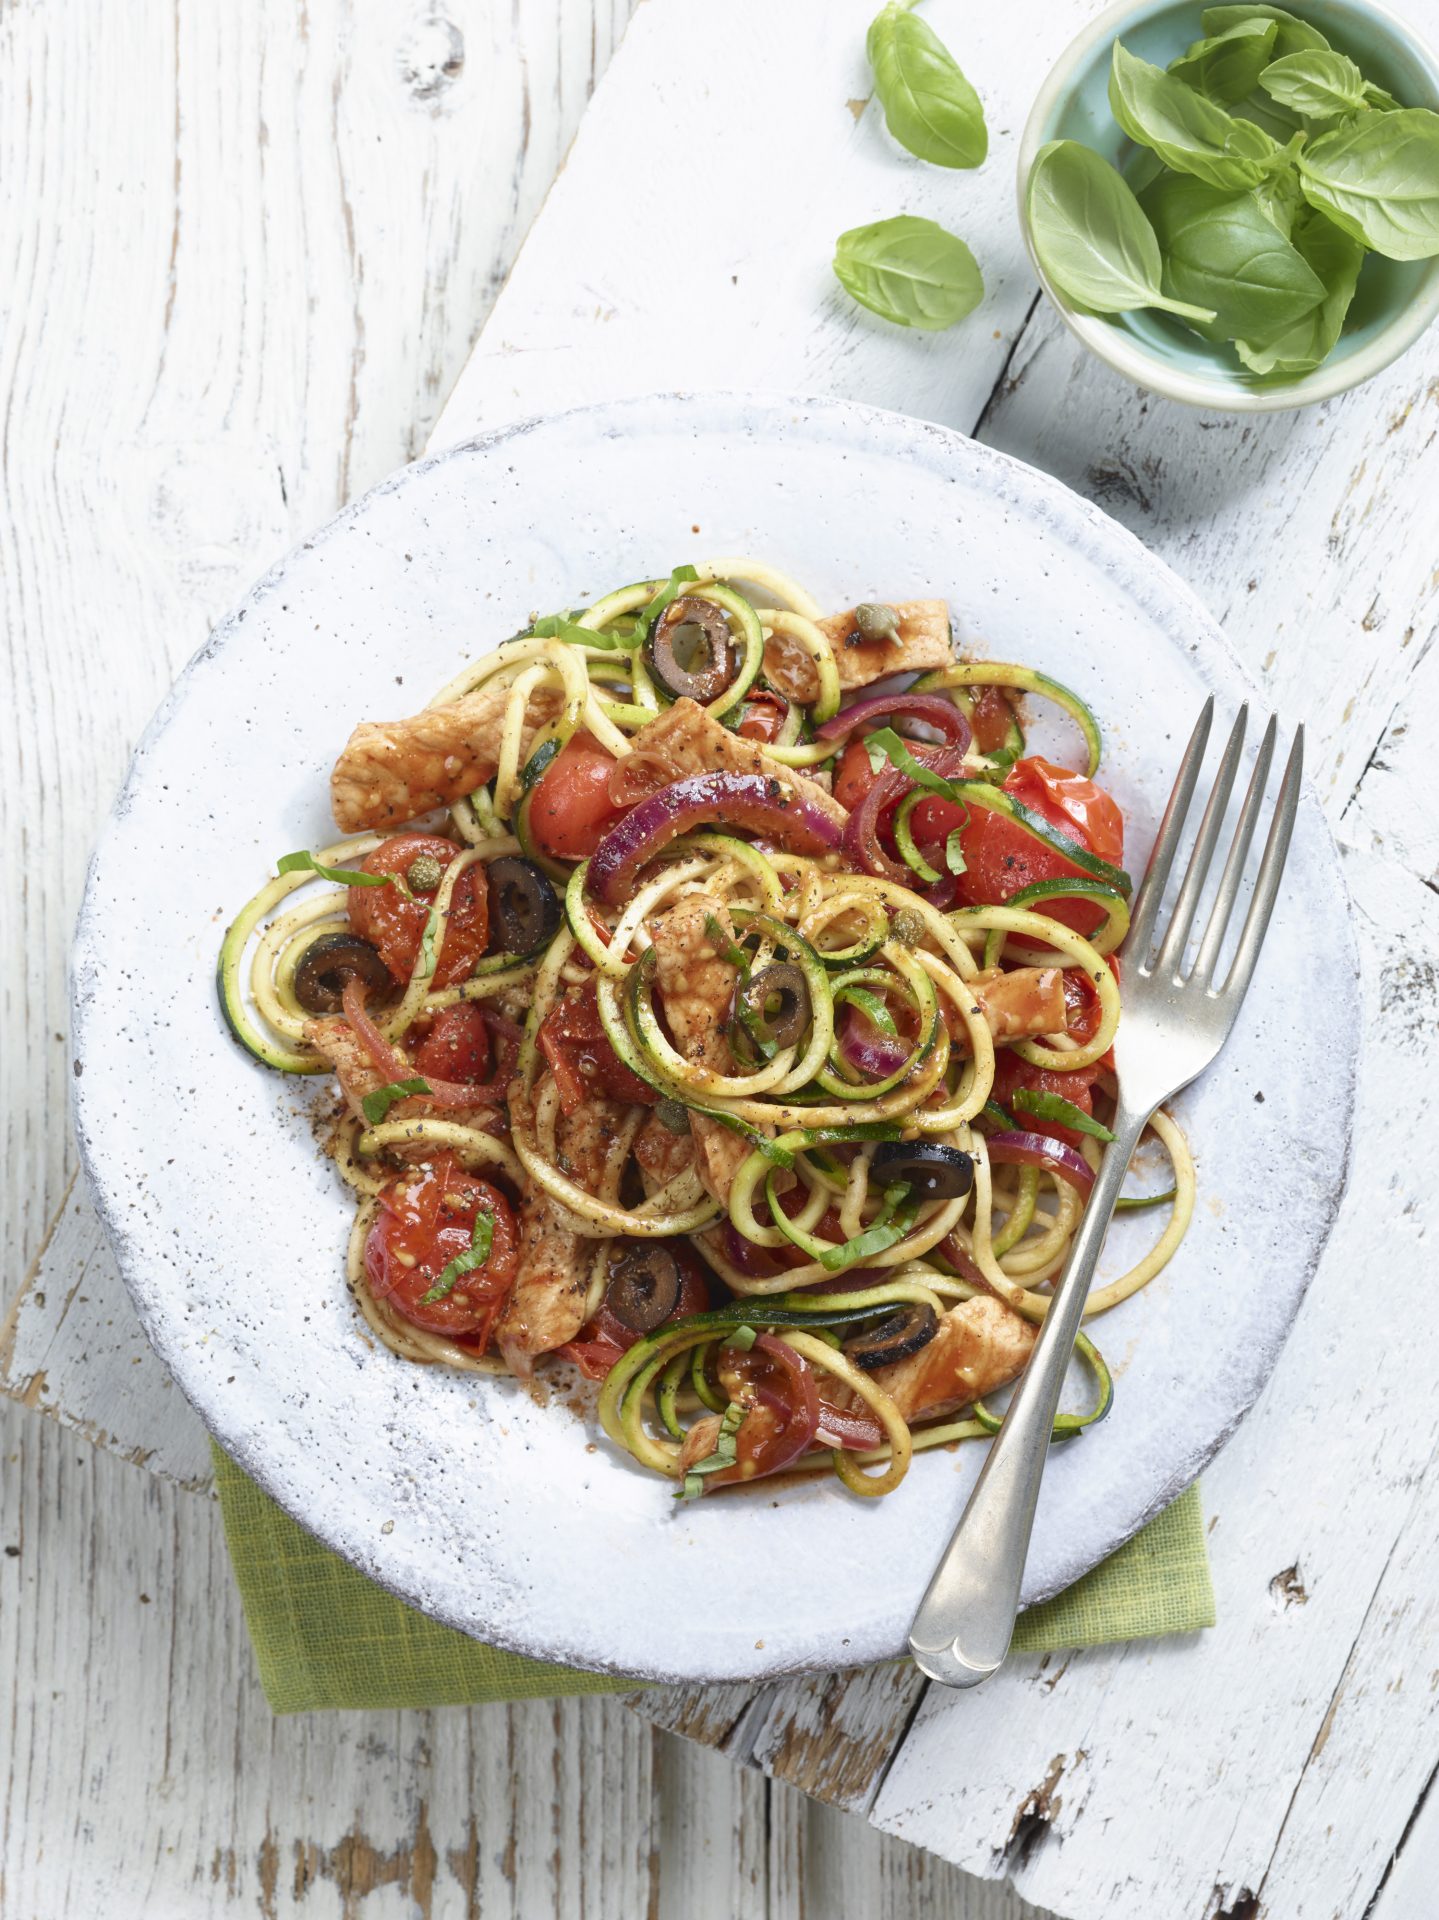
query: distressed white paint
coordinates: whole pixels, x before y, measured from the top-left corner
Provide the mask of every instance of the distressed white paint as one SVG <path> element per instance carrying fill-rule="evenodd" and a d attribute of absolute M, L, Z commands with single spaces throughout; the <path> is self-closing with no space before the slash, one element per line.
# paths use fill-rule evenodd
<path fill-rule="evenodd" d="M 1383 861 L 1366 893 L 1397 938 L 1380 977 L 1380 1020 L 1388 1032 L 1413 1031 L 1418 1049 L 1431 1019 L 1439 973 L 1425 919 L 1433 899 L 1409 876 L 1434 876 L 1432 754 L 1435 696 L 1432 661 L 1432 547 L 1425 516 L 1435 493 L 1433 429 L 1439 355 L 1428 341 L 1381 382 L 1314 416 L 1269 421 L 1257 432 L 1150 403 L 1101 370 L 1081 362 L 1048 315 L 1026 338 L 992 407 L 985 402 L 1025 310 L 1021 294 L 995 322 L 1006 338 L 986 341 L 978 317 L 963 334 L 931 341 L 885 333 L 878 322 L 846 314 L 825 280 L 823 260 L 833 228 L 903 208 L 934 213 L 965 232 L 982 256 L 993 289 L 1010 261 L 1021 272 L 1002 146 L 979 177 L 927 174 L 897 155 L 860 152 L 847 111 L 837 133 L 811 113 L 810 75 L 827 76 L 825 102 L 865 91 L 856 51 L 868 4 L 849 9 L 791 0 L 782 8 L 738 0 L 723 9 L 699 9 L 675 0 L 649 0 L 496 315 L 507 337 L 488 333 L 440 437 L 452 439 L 499 418 L 543 410 L 553 402 L 651 386 L 671 372 L 661 354 L 684 360 L 677 377 L 695 384 L 739 381 L 852 394 L 970 427 L 982 418 L 984 435 L 1061 475 L 1136 527 L 1201 593 L 1286 709 L 1313 715 L 1329 805 L 1364 858 Z M 1374 1297 L 1386 1302 L 1390 1261 L 1418 1261 L 1432 1243 L 1432 1220 L 1392 1199 L 1391 1184 L 1407 1167 L 1433 1165 L 1434 1147 L 1416 1136 L 1423 1110 L 1406 1097 L 1396 1108 L 1375 1102 L 1366 1162 L 1379 1170 L 1375 1187 L 1350 1203 L 1357 1217 L 1344 1229 L 1355 1252 L 1350 1271 L 1322 1277 L 1267 1399 L 1233 1448 L 1206 1481 L 1206 1503 L 1214 1514 L 1222 1627 L 1192 1647 L 1142 1648 L 1023 1663 L 990 1694 L 1006 1724 L 997 1766 L 1015 1794 L 992 1815 L 948 1823 L 942 1798 L 964 1779 L 989 1777 L 992 1753 L 979 1768 L 960 1741 L 939 1742 L 928 1771 L 942 1793 L 924 1810 L 924 1769 L 916 1758 L 910 1831 L 986 1874 L 1004 1870 L 1001 1849 L 1021 1808 L 1042 1815 L 1053 1803 L 1038 1795 L 1056 1753 L 1084 1747 L 1085 1810 L 1057 1813 L 1064 1846 L 1042 1838 L 1031 1856 L 1037 1876 L 1047 1849 L 1070 1861 L 1081 1902 L 1123 1869 L 1130 1848 L 1160 1894 L 1133 1893 L 1139 1912 L 1200 1915 L 1217 1901 L 1181 1908 L 1175 1889 L 1222 1885 L 1228 1901 L 1274 1858 L 1272 1915 L 1340 1912 L 1323 1898 L 1338 1859 L 1356 1884 L 1400 1842 L 1412 1803 L 1404 1798 L 1435 1750 L 1423 1691 L 1435 1663 L 1420 1605 L 1430 1586 L 1422 1533 L 1405 1528 L 1400 1496 L 1374 1463 L 1401 1457 L 1416 1476 L 1428 1462 L 1416 1435 L 1429 1431 L 1429 1384 L 1419 1346 L 1367 1308 Z M 57 961 L 91 825 L 117 775 L 128 742 L 190 638 L 155 658 L 154 636 L 201 633 L 205 621 L 293 530 L 322 516 L 335 495 L 317 492 L 271 533 L 249 521 L 247 539 L 233 543 L 246 557 L 200 601 L 182 601 L 170 587 L 178 566 L 145 512 L 122 528 L 135 552 L 156 556 L 123 577 L 61 573 L 68 529 L 99 546 L 81 514 L 88 498 L 67 471 L 59 510 L 55 483 L 25 492 L 27 545 L 34 555 L 27 605 L 43 610 L 50 624 L 31 626 L 37 665 L 26 665 L 22 691 L 44 715 L 54 708 L 31 691 L 48 678 L 47 653 L 83 638 L 90 660 L 99 641 L 93 607 L 117 608 L 105 637 L 128 648 L 105 707 L 83 718 L 92 731 L 84 770 L 67 763 L 66 782 L 46 789 L 66 809 L 59 875 L 36 958 L 1 972 L 9 1033 L 35 1034 L 59 1023 L 23 1013 L 13 995 L 28 966 L 29 1006 L 60 1008 Z M 123 126 L 135 88 L 101 91 L 88 24 L 23 6 L 9 11 L 1 28 L 13 82 L 17 53 L 33 65 L 44 110 L 58 112 L 59 95 L 42 87 L 46 35 L 73 31 L 76 43 L 49 52 L 55 68 L 71 75 L 68 123 L 50 135 L 48 152 L 75 155 L 75 204 L 87 206 L 79 158 L 93 150 L 126 152 L 134 133 Z M 1054 24 L 1056 46 L 1070 27 L 1047 5 L 1043 22 L 1003 9 L 982 17 L 950 0 L 935 0 L 931 9 L 976 74 L 991 59 L 991 124 L 1016 133 L 1041 54 L 1034 49 Z M 764 236 L 763 273 L 745 290 L 752 296 L 713 329 L 695 322 L 715 300 L 686 302 L 680 348 L 667 344 L 663 329 L 673 294 L 654 267 L 664 236 L 695 234 L 697 210 L 719 202 L 730 210 L 722 244 L 690 246 L 687 256 L 712 296 L 734 272 L 745 287 L 750 235 Z M 659 167 L 635 132 L 656 89 L 685 67 L 693 48 L 709 89 L 764 129 L 758 142 L 725 137 L 708 121 Z M 229 445 L 212 425 L 212 512 L 232 512 L 239 497 L 234 467 L 245 470 L 244 437 L 274 363 L 302 368 L 310 356 L 303 328 L 272 298 L 263 303 L 272 336 L 264 357 L 252 343 L 232 467 L 223 466 Z M 1431 1795 L 1380 1895 L 1376 1920 L 1406 1920 L 1427 1911 L 1439 1857 Z M 63 1188 L 64 1150 L 53 1118 L 31 1146 L 12 1147 L 4 1164 L 25 1211 L 27 1252 Z M 135 327 L 90 315 L 73 281 L 65 288 L 70 339 L 80 338 L 80 387 L 103 419 L 110 399 L 96 357 L 135 337 Z M 1294 1800 L 1287 1827 L 1273 1814 L 1277 1797 L 1264 1781 L 1259 1814 L 1241 1822 L 1235 1845 L 1217 1844 L 1202 1803 L 1214 1780 L 1237 1802 L 1245 1781 L 1270 1767 L 1285 1774 Z M 1367 1324 L 1376 1349 L 1359 1348 L 1363 1427 L 1325 1403 L 1316 1418 L 1306 1369 L 1344 1359 L 1351 1331 Z M 1161 1678 L 1147 1696 L 1173 1714 L 1177 1702 L 1187 1709 L 1177 1740 L 1166 1726 L 1136 1742 L 1105 1717 L 1109 1690 L 1123 1697 L 1134 1676 L 1154 1666 Z M 822 1792 L 834 1773 L 831 1757 L 784 1744 L 786 1702 L 774 1701 L 775 1721 L 742 1717 L 740 1729 L 776 1764 Z M 165 51 L 169 14 L 139 6 L 126 15 L 126 44 L 103 71 L 144 71 L 153 40 Z M 354 481 L 374 476 L 406 449 L 401 411 L 385 414 L 377 399 L 363 421 L 371 456 L 356 466 Z M 1249 1701 L 1276 1655 L 1281 1669 L 1268 1710 L 1278 1721 L 1275 1749 L 1261 1751 L 1247 1732 Z M 843 1728 L 846 1734 L 892 1746 L 906 1719 L 882 1694 Z M 7 240 L 4 255 L 25 310 L 39 315 L 50 303 L 47 277 L 34 278 L 19 242 Z M 54 377 L 40 388 L 39 415 L 29 441 L 35 471 L 44 473 L 60 399 Z M 300 419 L 316 449 L 337 447 L 339 417 L 311 429 L 307 411 L 274 403 L 267 431 L 283 439 Z M 100 439 L 88 469 L 90 498 L 114 502 L 115 442 Z M 168 211 L 171 155 L 161 128 L 154 142 L 152 198 Z M 305 1777 L 317 1802 L 350 1784 L 312 1757 Z M 765 162 L 750 173 L 749 225 L 742 200 L 726 198 L 735 167 L 748 168 L 757 145 Z M 1269 1581 L 1295 1564 L 1308 1603 L 1269 1594 Z M 396 188 L 379 167 L 359 179 L 355 189 L 370 205 Z M 197 59 L 188 71 L 192 120 L 216 69 Z M 1344 1688 L 1331 1719 L 1320 1675 L 1338 1677 L 1348 1664 L 1361 1685 Z M 633 206 L 622 243 L 595 209 Z M 15 507 L 0 534 L 8 543 L 0 575 L 14 581 Z M 15 203 L 28 176 L 12 157 L 0 174 Z M 1009 61 L 970 46 L 993 35 L 1011 36 Z M 117 1502 L 140 1478 L 116 1467 L 106 1497 Z M 0 818 L 19 833 L 16 795 L 0 790 Z M 586 307 L 574 291 L 598 285 L 620 295 Z M 1246 1464 L 1252 1466 L 1264 1528 L 1247 1517 L 1251 1493 Z M 1168 1766 L 1182 1747 L 1186 1770 L 1169 1799 Z M 363 298 L 373 304 L 397 289 L 370 276 Z M 760 29 L 774 36 L 763 44 L 796 59 L 755 59 Z M 371 379 L 394 378 L 393 358 L 367 361 Z M 238 132 L 225 156 L 238 178 L 245 149 Z M 329 338 L 349 336 L 343 308 L 331 310 Z M 10 211 L 0 233 L 24 233 L 32 254 L 38 244 Z M 1157 1869 L 1146 1835 L 1162 1832 L 1167 1856 Z M 734 23 L 733 39 L 705 25 L 704 12 Z M 134 296 L 113 272 L 105 285 L 112 300 Z M 885 1794 L 892 1807 L 905 1783 L 903 1761 Z M 1359 1788 L 1357 1821 L 1336 1817 Z M 181 369 L 200 363 L 198 342 L 179 358 Z M 1402 1055 L 1403 1085 L 1414 1083 L 1414 1058 Z M 871 110 L 861 133 L 883 143 Z M 1344 1407 L 1355 1390 L 1354 1378 L 1340 1374 Z M 184 178 L 187 192 L 198 191 L 197 159 Z M 732 1724 L 740 1701 L 727 1702 L 718 1722 Z M 8 1099 L 2 1106 L 11 1126 L 23 1103 Z M 1432 7 L 1410 10 L 1433 33 Z M 233 285 L 221 260 L 212 273 L 217 285 Z M 203 569 L 191 566 L 184 581 L 206 585 Z M 40 785 L 26 761 L 31 808 Z M 319 194 L 313 170 L 298 198 Z M 1046 1883 L 1059 1886 L 1066 1869 L 1050 1866 Z M 20 123 L 0 115 L 0 141 Z M 179 459 L 192 463 L 191 443 L 179 437 Z M 64 1542 L 78 1555 L 86 1539 L 78 1532 Z M 210 547 L 211 565 L 229 537 L 226 531 Z M 422 311 L 418 278 L 410 290 L 415 313 Z M 272 330 L 292 321 L 278 350 Z M 36 1187 L 36 1173 L 48 1166 L 49 1188 Z M 20 418 L 37 402 L 22 390 Z M 1217 1671 L 1207 1669 L 1211 1646 L 1219 1647 Z M 101 132 L 90 143 L 75 136 L 97 126 Z M 1241 1452 L 1254 1433 L 1259 1457 Z M 16 354 L 13 328 L 0 349 Z M 549 136 L 540 114 L 532 137 Z M 1382 1496 L 1369 1513 L 1371 1481 Z M 239 365 L 231 342 L 224 369 Z M 132 247 L 140 227 L 123 229 Z M 440 368 L 440 391 L 454 365 Z"/>

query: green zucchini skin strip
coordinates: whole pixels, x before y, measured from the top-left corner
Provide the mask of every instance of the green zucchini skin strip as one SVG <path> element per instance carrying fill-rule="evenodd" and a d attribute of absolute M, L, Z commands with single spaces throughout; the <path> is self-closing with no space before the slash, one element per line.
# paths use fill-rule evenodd
<path fill-rule="evenodd" d="M 1037 670 L 1014 664 L 982 661 L 956 663 L 935 670 L 921 677 L 912 690 L 917 693 L 987 685 L 1006 686 L 1047 698 L 1059 706 L 1075 721 L 1085 741 L 1087 759 L 1086 774 L 1092 779 L 1097 772 L 1102 759 L 1102 735 L 1094 714 L 1075 692 Z"/>
<path fill-rule="evenodd" d="M 1118 890 L 1100 881 L 1087 878 L 1070 878 L 1036 882 L 1021 889 L 1005 902 L 1006 906 L 1043 911 L 1042 903 L 1054 899 L 1088 900 L 1105 909 L 1107 920 L 1094 934 L 1085 936 L 1098 954 L 1105 956 L 1117 950 L 1127 934 L 1131 917 L 1129 903 Z M 997 963 L 1006 936 L 997 930 L 987 935 L 984 953 L 984 964 L 987 969 Z"/>
<path fill-rule="evenodd" d="M 1050 825 L 1046 820 L 1003 789 L 980 780 L 954 782 L 954 798 L 966 806 L 998 813 L 1024 829 L 1050 850 L 1081 869 L 1083 874 L 1128 899 L 1132 893 L 1132 882 L 1127 872 L 1099 859 L 1075 841 L 1071 840 Z"/>
<path fill-rule="evenodd" d="M 1089 1368 L 1098 1387 L 1095 1406 L 1084 1414 L 1062 1413 L 1056 1416 L 1053 1431 L 1053 1440 L 1060 1440 L 1073 1437 L 1105 1418 L 1112 1408 L 1114 1396 L 1113 1378 L 1103 1358 L 1088 1336 L 1081 1332 L 1076 1336 L 1076 1350 Z M 1002 1417 L 995 1415 L 979 1400 L 975 1400 L 969 1411 L 989 1433 L 998 1434 L 1003 1423 Z"/>

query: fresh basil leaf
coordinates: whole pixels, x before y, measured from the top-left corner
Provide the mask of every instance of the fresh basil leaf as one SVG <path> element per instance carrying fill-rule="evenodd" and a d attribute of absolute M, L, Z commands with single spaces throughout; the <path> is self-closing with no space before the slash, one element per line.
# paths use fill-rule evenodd
<path fill-rule="evenodd" d="M 1225 105 L 1241 101 L 1255 89 L 1262 71 L 1273 59 L 1277 22 L 1258 18 L 1239 21 L 1221 33 L 1194 42 L 1184 55 L 1170 63 L 1167 73 L 1201 92 L 1207 99 Z"/>
<path fill-rule="evenodd" d="M 483 1265 L 489 1256 L 493 1242 L 494 1216 L 488 1209 L 477 1212 L 472 1232 L 471 1246 L 448 1263 L 432 1285 L 420 1299 L 420 1304 L 431 1305 L 447 1297 L 461 1277 Z"/>
<path fill-rule="evenodd" d="M 1236 190 L 1255 187 L 1273 164 L 1277 144 L 1253 123 L 1233 117 L 1180 80 L 1135 57 L 1118 41 L 1114 42 L 1109 87 L 1110 108 L 1123 131 L 1135 142 L 1152 149 L 1169 169 L 1194 176 L 1212 186 Z"/>
<path fill-rule="evenodd" d="M 1364 86 L 1365 104 L 1372 110 L 1380 112 L 1392 112 L 1401 110 L 1401 103 L 1391 94 L 1373 82 L 1365 81 Z"/>
<path fill-rule="evenodd" d="M 616 635 L 587 628 L 566 615 L 553 615 L 544 617 L 534 623 L 526 637 L 535 638 L 557 638 L 569 644 L 584 645 L 606 650 L 613 650 L 622 643 Z"/>
<path fill-rule="evenodd" d="M 309 851 L 298 851 L 282 857 L 277 863 L 277 875 L 300 871 L 311 871 L 324 878 L 344 885 L 370 887 L 390 885 L 394 876 L 386 874 L 371 874 L 363 871 L 323 865 Z"/>
<path fill-rule="evenodd" d="M 1291 376 L 1313 370 L 1325 360 L 1338 341 L 1366 254 L 1363 246 L 1317 211 L 1306 207 L 1294 223 L 1291 241 L 1325 286 L 1325 296 L 1316 308 L 1269 340 L 1236 339 L 1234 348 L 1244 365 L 1259 376 Z"/>
<path fill-rule="evenodd" d="M 958 801 L 952 782 L 918 760 L 898 734 L 891 728 L 883 728 L 867 736 L 864 742 L 872 771 L 879 773 L 886 762 L 909 777 L 919 786 L 957 804 L 963 804 Z"/>
<path fill-rule="evenodd" d="M 1042 147 L 1029 176 L 1026 203 L 1030 234 L 1035 253 L 1051 284 L 1067 299 L 1095 313 L 1116 313 L 1146 306 L 1165 308 L 1192 319 L 1213 320 L 1213 310 L 1174 302 L 1162 291 L 1160 250 L 1154 231 L 1129 186 L 1097 153 L 1074 141 L 1057 141 Z"/>
<path fill-rule="evenodd" d="M 1307 145 L 1299 157 L 1300 180 L 1305 197 L 1345 232 L 1387 258 L 1403 261 L 1439 255 L 1439 114 L 1423 109 L 1402 109 L 1392 112 L 1364 113 Z"/>
<path fill-rule="evenodd" d="M 1230 110 L 1232 117 L 1255 125 L 1279 146 L 1286 146 L 1297 132 L 1305 131 L 1299 116 L 1257 90 L 1243 100 L 1232 105 Z"/>
<path fill-rule="evenodd" d="M 1070 1101 L 1057 1094 L 1022 1087 L 1011 1096 L 1014 1109 L 1067 1127 L 1076 1132 L 1107 1142 L 1113 1141 L 1115 1137 L 1112 1131 Z"/>
<path fill-rule="evenodd" d="M 403 1099 L 416 1095 L 428 1094 L 431 1090 L 428 1083 L 422 1078 L 417 1077 L 389 1083 L 364 1096 L 361 1103 L 364 1116 L 371 1126 L 379 1125 L 385 1118 L 392 1106 Z"/>
<path fill-rule="evenodd" d="M 872 1223 L 857 1236 L 819 1254 L 819 1263 L 831 1272 L 842 1271 L 896 1245 L 912 1228 L 919 1211 L 918 1203 L 905 1206 L 911 1189 L 908 1183 L 900 1183 L 885 1189 L 881 1210 Z"/>
<path fill-rule="evenodd" d="M 1174 297 L 1213 308 L 1218 318 L 1202 332 L 1214 339 L 1269 337 L 1296 321 L 1320 303 L 1326 289 L 1311 267 L 1266 215 L 1254 194 L 1226 193 L 1195 180 L 1170 175 L 1148 190 L 1141 201 L 1153 224 L 1163 256 L 1165 290 Z"/>
<path fill-rule="evenodd" d="M 632 636 L 621 643 L 631 650 L 643 640 L 656 620 L 681 593 L 683 586 L 697 581 L 698 575 L 694 566 L 686 564 L 673 569 L 667 582 L 647 605 L 637 619 Z"/>
<path fill-rule="evenodd" d="M 966 244 L 933 221 L 913 216 L 899 216 L 846 231 L 838 239 L 832 268 L 843 287 L 864 307 L 895 324 L 934 332 L 949 327 L 969 314 L 983 299 L 984 286 L 979 267 Z"/>
<path fill-rule="evenodd" d="M 686 1473 L 681 1488 L 677 1489 L 673 1497 L 677 1499 L 691 1499 L 703 1494 L 703 1476 L 733 1465 L 737 1456 L 737 1433 L 746 1416 L 746 1409 L 732 1401 L 728 1406 L 719 1426 L 714 1450 L 695 1463 Z M 749 1332 L 749 1343 L 751 1347 L 756 1337 L 750 1329 L 741 1328 L 736 1333 Z M 727 1342 L 732 1345 L 744 1344 L 733 1334 Z"/>
<path fill-rule="evenodd" d="M 985 161 L 989 144 L 981 101 L 948 50 L 925 20 L 894 0 L 870 24 L 865 47 L 888 130 L 899 143 L 919 159 L 950 168 L 975 168 Z"/>
<path fill-rule="evenodd" d="M 1289 164 L 1271 174 L 1254 189 L 1254 194 L 1264 213 L 1284 237 L 1291 237 L 1296 218 L 1302 209 L 1308 210 L 1301 191 L 1296 166 Z M 1297 156 L 1298 145 L 1289 150 Z M 1302 143 L 1303 134 L 1296 136 L 1296 141 Z"/>
<path fill-rule="evenodd" d="M 960 827 L 952 830 L 947 837 L 945 854 L 946 866 L 951 874 L 957 876 L 967 871 L 967 863 L 963 850 L 961 837 L 964 829 Z"/>
<path fill-rule="evenodd" d="M 1346 56 L 1333 50 L 1314 50 L 1286 55 L 1270 63 L 1260 75 L 1260 84 L 1270 97 L 1310 120 L 1322 120 L 1358 111 L 1365 107 L 1365 82 L 1358 66 Z"/>
<path fill-rule="evenodd" d="M 1329 43 L 1323 33 L 1306 21 L 1278 7 L 1260 3 L 1255 0 L 1253 4 L 1232 4 L 1206 8 L 1201 16 L 1203 29 L 1206 35 L 1217 35 L 1243 22 L 1257 19 L 1276 22 L 1275 56 L 1280 57 L 1296 52 L 1329 49 Z"/>

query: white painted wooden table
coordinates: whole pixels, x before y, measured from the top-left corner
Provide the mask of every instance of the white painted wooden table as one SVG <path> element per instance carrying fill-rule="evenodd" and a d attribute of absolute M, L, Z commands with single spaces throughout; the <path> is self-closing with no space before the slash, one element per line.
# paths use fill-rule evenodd
<path fill-rule="evenodd" d="M 1081 0 L 979 15 L 951 0 L 927 5 L 989 104 L 991 159 L 978 175 L 939 174 L 896 154 L 864 102 L 863 29 L 874 0 L 646 0 L 502 293 L 495 294 L 622 30 L 629 0 L 410 0 L 385 8 L 257 0 L 246 10 L 135 0 L 124 12 L 19 0 L 0 19 L 0 382 L 6 396 L 0 590 L 16 693 L 0 710 L 5 1235 L 11 1275 L 29 1274 L 0 1349 L 10 1391 L 53 1419 L 7 1410 L 0 1638 L 12 1676 L 1 1914 L 402 1913 L 1020 1915 L 1029 1899 L 1062 1916 L 1415 1920 L 1438 1909 L 1435 1557 L 1438 1345 L 1427 1337 L 1438 1128 L 1428 1094 L 1439 1022 L 1439 663 L 1434 636 L 1439 337 L 1364 390 L 1317 412 L 1247 424 L 1152 403 L 1085 359 L 1035 297 L 1012 214 L 1013 145 L 1042 67 L 1094 8 Z M 1128 524 L 1202 593 L 1283 713 L 1309 721 L 1316 782 L 1344 848 L 1367 967 L 1364 1005 L 1336 1004 L 1317 955 L 1313 1000 L 1296 1019 L 1363 1022 L 1367 1049 L 1349 1201 L 1272 1387 L 1205 1481 L 1221 1624 L 1204 1637 L 1017 1662 L 976 1697 L 939 1697 L 900 1672 L 642 1699 L 642 1712 L 699 1745 L 662 1738 L 617 1702 L 272 1722 L 256 1689 L 215 1521 L 202 1434 L 145 1349 L 82 1196 L 67 1194 L 63 961 L 89 844 L 144 720 L 209 623 L 268 560 L 346 497 L 420 449 L 531 412 L 671 383 L 835 392 L 946 421 L 1050 469 Z M 847 307 L 828 279 L 828 247 L 841 227 L 904 209 L 961 229 L 985 266 L 989 298 L 957 334 L 911 338 Z M 789 1789 L 869 1815 L 870 1829 Z M 914 1840 L 964 1876 L 879 1834 Z"/>

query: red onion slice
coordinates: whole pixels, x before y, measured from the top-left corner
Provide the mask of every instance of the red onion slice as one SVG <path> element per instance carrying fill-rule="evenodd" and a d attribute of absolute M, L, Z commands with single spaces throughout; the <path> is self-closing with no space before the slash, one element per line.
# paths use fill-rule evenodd
<path fill-rule="evenodd" d="M 969 724 L 957 707 L 941 695 L 898 693 L 868 697 L 844 709 L 815 729 L 817 738 L 836 739 L 872 720 L 906 717 L 923 722 L 942 734 L 947 742 L 961 751 L 968 747 L 972 736 Z"/>
<path fill-rule="evenodd" d="M 858 807 L 851 812 L 844 831 L 844 851 L 867 873 L 919 890 L 918 877 L 908 867 L 888 856 L 878 838 L 882 817 L 919 784 L 912 777 L 891 766 L 879 775 Z M 937 747 L 914 741 L 908 745 L 913 757 L 944 778 L 958 778 L 963 772 L 962 750 L 954 746 Z"/>
<path fill-rule="evenodd" d="M 872 1080 L 883 1079 L 898 1071 L 909 1057 L 910 1050 L 898 1041 L 878 1034 L 870 1022 L 856 1009 L 850 1008 L 839 1041 L 841 1054 L 848 1064 Z"/>
<path fill-rule="evenodd" d="M 798 853 L 823 853 L 839 846 L 843 833 L 838 821 L 800 793 L 786 790 L 777 779 L 756 773 L 710 772 L 677 781 L 639 802 L 602 840 L 590 863 L 589 888 L 602 903 L 616 906 L 629 897 L 637 871 L 680 835 L 703 823 L 716 821 L 772 834 L 785 846 Z"/>
<path fill-rule="evenodd" d="M 1073 1148 L 1046 1135 L 1024 1131 L 1011 1131 L 986 1137 L 989 1160 L 996 1164 L 1017 1164 L 1031 1166 L 1054 1172 L 1087 1196 L 1092 1188 L 1095 1176 L 1087 1161 Z"/>

